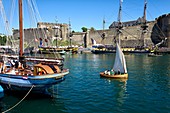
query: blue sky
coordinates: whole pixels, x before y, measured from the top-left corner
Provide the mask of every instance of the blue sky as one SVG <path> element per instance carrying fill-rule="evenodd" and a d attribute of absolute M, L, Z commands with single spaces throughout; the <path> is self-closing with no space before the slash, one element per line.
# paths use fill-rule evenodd
<path fill-rule="evenodd" d="M 119 0 L 34 0 L 36 3 L 38 7 L 39 12 L 43 22 L 57 22 L 54 20 L 58 19 L 58 23 L 68 23 L 70 18 L 72 30 L 77 31 L 82 31 L 81 28 L 84 27 L 90 28 L 93 27 L 96 29 L 102 29 L 102 22 L 104 17 L 106 22 L 105 26 L 106 30 L 112 22 L 117 20 L 119 4 Z M 143 15 L 144 0 L 123 0 L 122 13 L 122 21 L 128 21 L 135 20 Z M 147 10 L 147 20 L 153 20 L 159 16 L 170 13 L 170 1 L 168 0 L 146 0 L 148 1 Z M 29 9 L 25 7 L 24 26 L 26 28 L 35 27 L 29 19 L 28 14 L 30 15 L 27 10 Z M 14 16 L 12 20 L 12 24 L 10 26 L 14 28 L 18 28 L 18 10 L 18 6 L 15 6 Z M 9 20 L 10 9 L 12 1 L 13 0 L 2 0 L 5 8 L 6 14 Z M 14 0 L 16 5 L 17 5 L 18 4 L 17 0 Z M 1 27 L 0 32 L 3 32 L 3 28 Z M 2 26 L 2 19 L 0 18 L 1 19 L 0 24 Z M 23 0 L 25 4 L 27 0 Z"/>

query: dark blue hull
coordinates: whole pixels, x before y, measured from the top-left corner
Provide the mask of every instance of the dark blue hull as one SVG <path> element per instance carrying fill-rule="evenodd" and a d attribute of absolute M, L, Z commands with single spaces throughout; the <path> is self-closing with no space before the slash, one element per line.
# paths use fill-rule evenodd
<path fill-rule="evenodd" d="M 56 80 L 53 82 L 51 82 L 47 84 L 46 83 L 44 84 L 42 83 L 41 85 L 39 80 L 39 83 L 31 82 L 33 83 L 25 85 L 23 84 L 17 84 L 3 83 L 1 81 L 0 85 L 3 87 L 4 91 L 8 90 L 13 91 L 28 91 L 33 87 L 32 91 L 37 92 L 42 92 L 49 88 L 53 85 L 57 84 L 65 80 L 64 76 L 63 78 L 61 78 L 57 80 Z"/>
<path fill-rule="evenodd" d="M 57 84 L 65 80 L 65 75 L 69 73 L 70 72 L 63 72 L 65 73 L 51 74 L 43 76 L 25 76 L 27 77 L 23 76 L 16 75 L 2 74 L 0 76 L 0 84 L 3 88 L 4 90 L 19 91 L 27 91 L 31 89 L 32 87 L 32 91 L 39 92 L 39 91 L 43 91 L 49 88 L 53 85 Z"/>

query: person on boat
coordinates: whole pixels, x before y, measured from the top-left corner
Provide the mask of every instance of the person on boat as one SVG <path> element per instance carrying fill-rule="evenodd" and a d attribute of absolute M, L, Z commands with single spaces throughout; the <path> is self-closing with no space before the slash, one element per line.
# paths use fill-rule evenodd
<path fill-rule="evenodd" d="M 11 67 L 14 67 L 15 63 L 15 61 L 13 60 L 10 61 Z"/>
<path fill-rule="evenodd" d="M 18 68 L 20 69 L 24 69 L 23 64 L 20 62 L 19 61 Z"/>
<path fill-rule="evenodd" d="M 108 74 L 108 70 L 105 70 L 104 74 Z"/>
<path fill-rule="evenodd" d="M 17 69 L 19 66 L 19 62 L 17 61 L 15 61 L 15 68 Z"/>
<path fill-rule="evenodd" d="M 0 62 L 0 73 L 3 73 L 4 62 L 2 62 L 4 61 Z"/>
<path fill-rule="evenodd" d="M 115 74 L 114 70 L 112 69 L 111 68 L 110 74 L 113 75 Z"/>
<path fill-rule="evenodd" d="M 121 73 L 119 68 L 118 71 L 118 75 L 122 74 Z"/>
<path fill-rule="evenodd" d="M 108 73 L 107 71 L 108 75 L 111 75 L 111 73 L 108 69 Z"/>

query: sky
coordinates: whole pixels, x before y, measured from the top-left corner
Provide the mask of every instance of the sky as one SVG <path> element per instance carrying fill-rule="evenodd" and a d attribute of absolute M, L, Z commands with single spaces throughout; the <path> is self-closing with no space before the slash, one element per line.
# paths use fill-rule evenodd
<path fill-rule="evenodd" d="M 92 27 L 96 29 L 97 30 L 103 29 L 103 20 L 104 18 L 106 22 L 105 24 L 105 28 L 106 30 L 110 26 L 113 21 L 117 21 L 118 16 L 119 4 L 119 0 L 34 0 L 36 4 L 41 18 L 39 21 L 45 22 L 49 22 L 56 23 L 54 22 L 62 23 L 66 23 L 68 24 L 70 19 L 72 30 L 77 31 L 82 31 L 81 29 L 82 27 L 86 27 L 90 29 Z M 136 20 L 140 17 L 142 17 L 144 8 L 144 0 L 123 0 L 122 7 L 122 22 Z M 170 0 L 147 0 L 147 20 L 154 20 L 161 15 L 170 13 Z M 7 17 L 10 22 L 10 29 L 14 28 L 17 29 L 18 27 L 18 0 L 2 0 L 5 9 L 5 13 Z M 27 0 L 23 0 L 24 2 L 24 28 L 27 28 L 36 27 L 36 21 L 35 23 L 30 19 L 29 8 L 25 6 Z M 4 32 L 3 23 L 2 18 L 0 18 L 0 33 Z M 15 1 L 15 7 L 11 12 L 11 7 L 12 1 Z M 10 14 L 14 14 L 11 17 Z"/>

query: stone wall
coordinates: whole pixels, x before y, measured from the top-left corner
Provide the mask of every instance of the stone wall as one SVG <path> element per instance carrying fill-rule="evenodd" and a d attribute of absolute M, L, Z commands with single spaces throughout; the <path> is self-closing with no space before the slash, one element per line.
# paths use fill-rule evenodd
<path fill-rule="evenodd" d="M 45 46 L 51 46 L 53 41 L 56 39 L 56 38 L 64 41 L 68 40 L 68 25 L 66 24 L 61 24 L 45 23 L 38 23 L 37 26 L 37 28 L 34 28 L 24 29 L 24 44 L 26 48 L 26 44 L 28 46 L 38 47 L 40 42 L 40 38 L 42 39 L 44 47 Z M 16 29 L 13 30 L 13 35 L 15 40 L 15 44 L 19 46 L 19 31 Z"/>
<path fill-rule="evenodd" d="M 140 25 L 125 27 L 122 29 L 122 33 L 120 34 L 121 42 L 121 46 L 124 47 L 133 47 L 142 46 L 144 41 L 144 45 L 146 46 L 153 45 L 153 44 L 150 37 L 151 33 L 150 33 L 154 24 L 154 22 L 152 22 L 148 23 L 148 25 L 149 27 L 147 32 L 145 33 L 144 38 L 145 39 L 141 38 L 141 36 L 142 32 L 141 27 Z M 89 36 L 90 40 L 91 38 L 95 39 L 97 43 L 104 44 L 115 45 L 115 39 L 118 40 L 118 36 L 116 37 L 115 38 L 116 34 L 116 29 L 114 28 L 110 28 L 112 29 L 108 29 L 103 31 L 103 30 L 91 31 L 89 32 Z M 104 39 L 102 38 L 102 34 L 104 31 L 106 35 Z M 89 45 L 92 45 L 92 42 L 89 42 Z"/>
<path fill-rule="evenodd" d="M 50 36 L 53 37 L 59 37 L 63 39 L 63 40 L 67 40 L 68 35 L 69 31 L 69 25 L 68 24 L 54 23 L 40 22 L 38 23 L 37 24 L 37 28 L 45 28 L 50 32 Z"/>
<path fill-rule="evenodd" d="M 121 41 L 121 46 L 124 47 L 128 47 L 147 46 L 151 46 L 158 43 L 166 37 L 168 39 L 166 43 L 163 44 L 163 46 L 168 47 L 170 48 L 170 14 L 166 14 L 168 15 L 163 15 L 158 18 L 154 21 L 149 22 L 147 23 L 148 27 L 147 31 L 144 34 L 142 38 L 142 32 L 141 25 L 139 24 L 131 25 L 128 21 L 125 27 L 123 27 L 122 32 L 120 35 Z M 69 25 L 65 24 L 42 23 L 41 23 L 37 23 L 37 28 L 24 29 L 25 44 L 27 45 L 31 44 L 31 46 L 38 47 L 39 43 L 39 38 L 42 38 L 44 42 L 44 45 L 49 46 L 51 46 L 51 41 L 52 43 L 54 39 L 59 38 L 64 41 L 68 40 L 69 42 Z M 87 31 L 86 33 L 82 32 L 77 32 L 72 34 L 74 35 L 71 37 L 71 41 L 78 45 L 83 45 L 89 47 L 93 46 L 92 45 L 91 38 L 95 39 L 98 44 L 102 44 L 115 45 L 115 39 L 118 40 L 118 37 L 114 37 L 116 36 L 116 30 L 115 28 L 112 28 L 104 30 L 99 30 Z M 16 40 L 15 41 L 15 42 L 19 43 L 18 36 L 19 38 L 18 30 L 13 30 L 13 35 Z M 45 42 L 44 39 L 48 39 L 48 42 Z M 103 32 L 105 35 L 105 37 L 102 37 Z M 38 39 L 38 41 L 35 40 Z M 30 43 L 33 42 L 32 44 Z"/>
<path fill-rule="evenodd" d="M 78 45 L 82 45 L 83 47 L 84 43 L 85 39 L 84 41 L 85 35 L 87 33 L 81 32 L 76 32 L 78 33 L 73 33 L 73 36 L 71 38 L 73 43 L 76 43 Z"/>
<path fill-rule="evenodd" d="M 151 38 L 154 44 L 156 44 L 160 42 L 166 38 L 167 38 L 167 41 L 165 43 L 164 42 L 162 46 L 164 46 L 170 48 L 170 14 L 166 14 L 164 15 L 163 15 L 159 17 L 155 20 L 155 24 L 152 30 L 153 32 L 151 34 Z"/>

